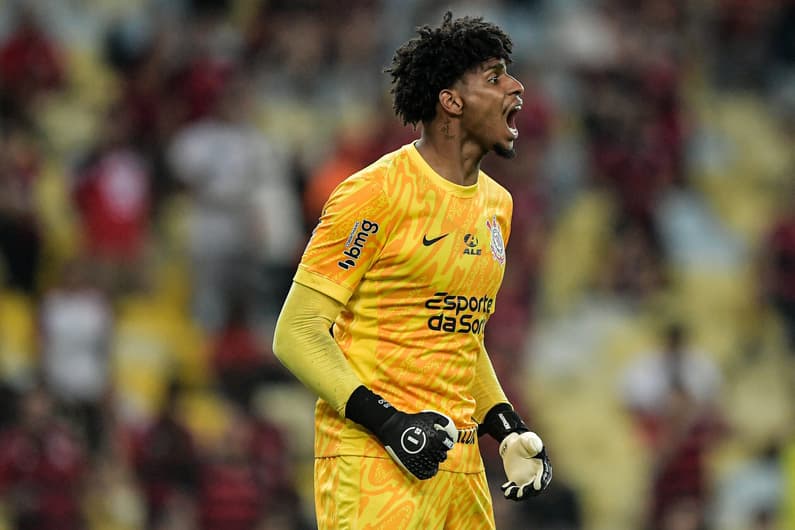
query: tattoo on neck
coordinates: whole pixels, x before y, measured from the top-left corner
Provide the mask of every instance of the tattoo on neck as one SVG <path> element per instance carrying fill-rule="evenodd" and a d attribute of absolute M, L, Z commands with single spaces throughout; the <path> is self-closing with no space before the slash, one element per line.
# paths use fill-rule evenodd
<path fill-rule="evenodd" d="M 450 131 L 450 123 L 451 123 L 449 118 L 448 117 L 441 127 L 441 130 L 444 135 L 446 139 L 450 139 L 454 138 L 454 136 Z"/>

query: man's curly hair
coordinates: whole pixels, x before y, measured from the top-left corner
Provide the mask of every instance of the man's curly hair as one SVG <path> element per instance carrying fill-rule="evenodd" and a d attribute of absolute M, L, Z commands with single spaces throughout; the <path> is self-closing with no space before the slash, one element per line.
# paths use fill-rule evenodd
<path fill-rule="evenodd" d="M 448 11 L 444 16 L 442 26 L 434 28 L 425 25 L 417 28 L 418 36 L 409 40 L 396 50 L 390 66 L 384 70 L 392 76 L 393 109 L 405 125 L 431 121 L 435 117 L 439 91 L 449 87 L 466 72 L 485 61 L 494 58 L 500 58 L 509 63 L 513 45 L 509 36 L 494 24 L 483 21 L 482 17 L 465 17 L 452 20 L 452 13 Z"/>

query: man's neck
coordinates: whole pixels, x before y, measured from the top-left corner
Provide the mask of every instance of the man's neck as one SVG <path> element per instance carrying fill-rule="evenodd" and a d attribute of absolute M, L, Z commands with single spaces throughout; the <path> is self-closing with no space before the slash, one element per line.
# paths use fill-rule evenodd
<path fill-rule="evenodd" d="M 480 163 L 485 153 L 481 152 L 472 145 L 464 143 L 458 134 L 450 130 L 440 131 L 429 131 L 426 127 L 423 131 L 421 138 L 415 144 L 418 151 L 423 158 L 439 175 L 453 183 L 464 186 L 477 184 L 480 167 Z M 429 124 L 430 128 L 440 126 L 435 124 Z"/>

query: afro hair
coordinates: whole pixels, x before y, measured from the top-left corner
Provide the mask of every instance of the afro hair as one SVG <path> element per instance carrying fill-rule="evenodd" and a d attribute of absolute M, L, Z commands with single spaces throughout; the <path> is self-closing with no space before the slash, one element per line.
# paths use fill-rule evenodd
<path fill-rule="evenodd" d="M 509 36 L 496 25 L 485 21 L 480 17 L 465 17 L 452 20 L 452 13 L 447 11 L 440 26 L 435 28 L 425 25 L 417 28 L 418 35 L 403 44 L 396 50 L 390 66 L 384 70 L 392 76 L 393 108 L 397 116 L 402 119 L 404 124 L 414 124 L 431 121 L 435 117 L 439 91 L 450 87 L 468 71 L 487 60 L 495 58 L 502 59 L 509 63 L 513 45 Z"/>

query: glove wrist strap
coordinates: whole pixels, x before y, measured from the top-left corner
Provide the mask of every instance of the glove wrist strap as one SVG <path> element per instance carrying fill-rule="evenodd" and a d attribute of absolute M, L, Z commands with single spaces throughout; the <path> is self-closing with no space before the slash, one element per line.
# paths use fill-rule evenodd
<path fill-rule="evenodd" d="M 358 423 L 373 433 L 377 435 L 384 423 L 396 413 L 396 409 L 386 400 L 363 385 L 361 385 L 353 391 L 346 404 L 345 413 L 346 418 Z"/>
<path fill-rule="evenodd" d="M 516 432 L 517 433 L 529 432 L 529 428 L 525 424 L 519 416 L 508 403 L 500 403 L 491 408 L 485 417 L 484 422 L 478 426 L 478 436 L 488 434 L 501 443 L 509 434 Z"/>

